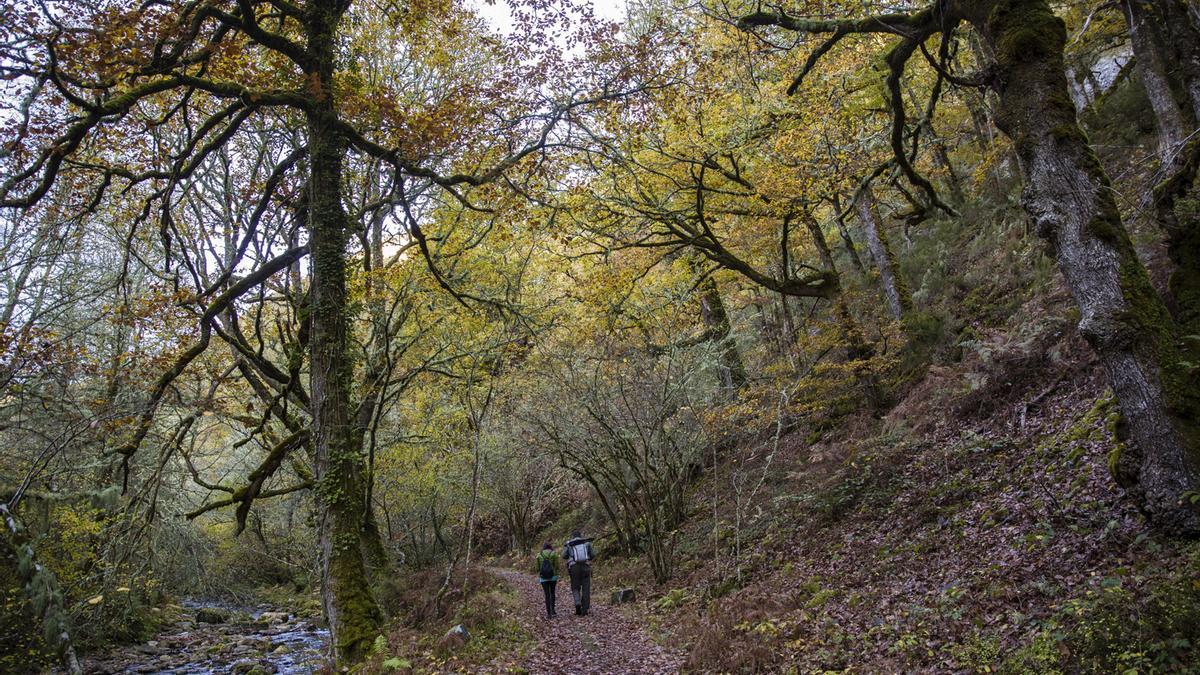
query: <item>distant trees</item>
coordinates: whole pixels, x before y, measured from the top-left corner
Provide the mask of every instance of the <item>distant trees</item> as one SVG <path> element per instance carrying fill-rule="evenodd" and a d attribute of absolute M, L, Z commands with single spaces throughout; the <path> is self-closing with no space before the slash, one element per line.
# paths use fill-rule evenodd
<path fill-rule="evenodd" d="M 608 519 L 619 547 L 645 552 L 656 582 L 665 582 L 672 573 L 674 530 L 687 515 L 687 488 L 704 450 L 705 439 L 698 415 L 713 387 L 703 384 L 703 370 L 693 356 L 673 350 L 658 358 L 578 344 L 569 351 L 548 350 L 540 355 L 541 383 L 523 403 L 522 419 L 529 427 L 533 444 L 555 455 L 564 468 L 592 487 Z"/>
<path fill-rule="evenodd" d="M 520 431 L 521 427 L 519 420 L 509 417 L 500 431 L 494 427 L 489 435 L 494 448 L 489 454 L 484 468 L 483 497 L 490 511 L 501 519 L 507 531 L 512 550 L 525 552 L 537 547 L 536 539 L 548 512 L 559 512 L 565 505 L 562 500 L 569 494 L 568 483 L 563 475 L 557 458 Z M 507 417 L 519 411 L 512 410 L 502 413 Z"/>

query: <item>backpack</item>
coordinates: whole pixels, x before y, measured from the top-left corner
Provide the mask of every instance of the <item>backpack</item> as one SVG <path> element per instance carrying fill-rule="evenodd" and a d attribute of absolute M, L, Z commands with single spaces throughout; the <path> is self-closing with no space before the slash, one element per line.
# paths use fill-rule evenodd
<path fill-rule="evenodd" d="M 591 558 L 589 550 L 589 540 L 576 540 L 580 543 L 569 544 L 569 556 L 572 563 L 589 563 Z"/>
<path fill-rule="evenodd" d="M 550 579 L 554 577 L 555 573 L 553 563 L 551 557 L 544 554 L 539 556 L 540 560 L 539 574 L 542 579 Z"/>

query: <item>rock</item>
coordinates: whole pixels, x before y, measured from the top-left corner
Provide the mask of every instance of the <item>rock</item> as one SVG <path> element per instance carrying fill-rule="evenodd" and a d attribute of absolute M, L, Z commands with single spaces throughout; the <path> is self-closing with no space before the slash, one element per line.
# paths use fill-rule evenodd
<path fill-rule="evenodd" d="M 468 642 L 471 638 L 469 631 L 463 626 L 459 624 L 450 629 L 437 644 L 437 650 L 445 655 L 456 651 Z"/>
<path fill-rule="evenodd" d="M 274 655 L 284 655 L 290 653 L 292 650 L 285 645 L 280 645 L 274 649 L 271 653 Z"/>
<path fill-rule="evenodd" d="M 268 611 L 260 614 L 256 622 L 263 624 L 280 624 L 285 623 L 289 620 L 290 616 L 287 612 Z"/>
<path fill-rule="evenodd" d="M 239 675 L 267 675 L 276 672 L 275 666 L 267 663 L 260 663 L 250 659 L 245 659 L 235 662 L 230 668 L 230 672 Z"/>
<path fill-rule="evenodd" d="M 611 604 L 621 604 L 634 602 L 636 598 L 635 590 L 630 588 L 618 590 L 613 592 L 611 596 Z"/>
<path fill-rule="evenodd" d="M 229 612 L 218 608 L 205 608 L 199 609 L 196 613 L 196 621 L 200 623 L 222 624 L 229 620 Z"/>

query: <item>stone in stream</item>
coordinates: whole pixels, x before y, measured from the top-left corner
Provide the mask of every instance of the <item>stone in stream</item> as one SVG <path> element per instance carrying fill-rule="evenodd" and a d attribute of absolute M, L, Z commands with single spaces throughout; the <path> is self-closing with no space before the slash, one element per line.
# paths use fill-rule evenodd
<path fill-rule="evenodd" d="M 276 669 L 271 664 L 263 663 L 259 663 L 251 659 L 244 659 L 236 662 L 231 667 L 230 672 L 239 675 L 265 675 L 275 673 Z"/>
<path fill-rule="evenodd" d="M 636 598 L 635 590 L 630 588 L 618 590 L 613 592 L 611 596 L 611 604 L 621 604 L 634 602 Z"/>
<path fill-rule="evenodd" d="M 146 644 L 136 647 L 136 651 L 142 654 L 147 655 L 154 656 L 162 654 L 165 652 L 165 648 L 160 647 L 154 642 L 150 642 Z"/>
<path fill-rule="evenodd" d="M 196 613 L 196 621 L 200 623 L 222 624 L 229 620 L 229 612 L 218 608 L 205 607 L 200 609 Z"/>
<path fill-rule="evenodd" d="M 285 623 L 291 618 L 288 612 L 267 611 L 260 614 L 256 622 L 262 624 L 280 624 Z"/>

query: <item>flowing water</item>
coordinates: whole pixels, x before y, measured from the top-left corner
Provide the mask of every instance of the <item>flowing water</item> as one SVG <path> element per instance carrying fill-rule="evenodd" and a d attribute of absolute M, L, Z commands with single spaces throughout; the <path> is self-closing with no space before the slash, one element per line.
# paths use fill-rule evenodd
<path fill-rule="evenodd" d="M 84 670 L 90 673 L 164 673 L 176 675 L 205 675 L 211 673 L 237 673 L 263 675 L 270 673 L 311 673 L 324 665 L 329 638 L 328 631 L 311 621 L 264 607 L 246 608 L 209 601 L 189 601 L 182 602 L 179 620 L 151 641 L 85 659 Z M 224 618 L 222 623 L 211 623 L 218 618 Z"/>

